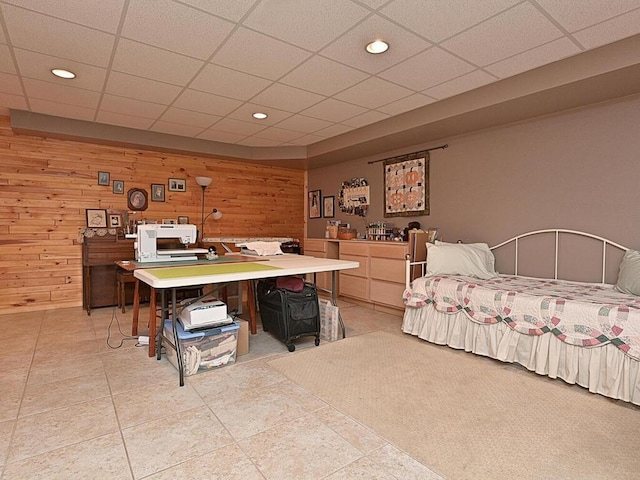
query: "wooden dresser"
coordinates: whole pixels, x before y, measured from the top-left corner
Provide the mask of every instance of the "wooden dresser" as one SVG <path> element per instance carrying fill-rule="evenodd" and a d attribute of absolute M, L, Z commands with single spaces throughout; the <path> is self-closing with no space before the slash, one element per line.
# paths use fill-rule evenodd
<path fill-rule="evenodd" d="M 103 236 L 96 235 L 91 237 L 84 236 L 82 247 L 83 275 L 83 307 L 90 316 L 92 308 L 117 305 L 116 272 L 118 268 L 114 263 L 119 260 L 134 260 L 134 240 L 126 239 L 121 235 L 107 234 Z M 133 295 L 133 285 L 129 284 L 125 293 L 125 298 L 132 299 Z"/>

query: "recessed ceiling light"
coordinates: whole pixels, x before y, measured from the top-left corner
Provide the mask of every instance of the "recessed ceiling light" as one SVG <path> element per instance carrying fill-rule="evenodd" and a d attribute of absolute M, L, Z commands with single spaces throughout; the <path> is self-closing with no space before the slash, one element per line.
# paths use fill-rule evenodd
<path fill-rule="evenodd" d="M 368 53 L 375 54 L 379 54 L 383 53 L 388 50 L 389 46 L 387 43 L 381 40 L 376 40 L 366 45 L 368 46 L 364 47 Z"/>
<path fill-rule="evenodd" d="M 255 114 L 254 112 L 252 116 L 257 119 L 265 119 L 269 116 L 267 114 L 259 112 L 256 112 Z"/>
<path fill-rule="evenodd" d="M 55 76 L 66 79 L 72 79 L 76 77 L 75 73 L 72 72 L 64 69 L 52 69 L 51 71 Z"/>

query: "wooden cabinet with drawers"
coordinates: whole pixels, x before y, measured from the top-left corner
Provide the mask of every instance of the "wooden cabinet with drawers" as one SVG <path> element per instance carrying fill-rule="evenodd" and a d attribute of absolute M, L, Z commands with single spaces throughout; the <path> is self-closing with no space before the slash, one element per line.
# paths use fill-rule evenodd
<path fill-rule="evenodd" d="M 398 308 L 404 308 L 402 297 L 405 281 L 405 259 L 408 252 L 408 245 L 404 244 L 399 244 L 390 243 L 386 244 L 377 244 L 369 246 L 370 277 L 370 301 Z"/>
<path fill-rule="evenodd" d="M 338 247 L 337 243 L 331 243 L 323 239 L 305 239 L 304 242 L 303 254 L 306 255 L 318 258 L 329 258 L 338 259 Z M 316 285 L 320 288 L 328 290 L 331 288 L 331 272 L 320 272 L 316 274 Z M 310 274 L 308 280 L 313 282 L 313 274 Z"/>
<path fill-rule="evenodd" d="M 369 301 L 369 245 L 364 242 L 354 241 L 355 242 L 345 241 L 339 243 L 339 259 L 359 262 L 359 268 L 340 271 L 340 295 L 347 296 L 365 301 Z"/>

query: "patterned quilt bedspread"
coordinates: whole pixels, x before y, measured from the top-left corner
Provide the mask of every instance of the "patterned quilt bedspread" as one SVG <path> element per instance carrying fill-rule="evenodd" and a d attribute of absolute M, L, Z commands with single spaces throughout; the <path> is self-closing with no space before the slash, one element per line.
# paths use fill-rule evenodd
<path fill-rule="evenodd" d="M 514 330 L 526 335 L 540 335 L 550 332 L 565 343 L 585 347 L 595 347 L 610 343 L 614 344 L 632 358 L 640 361 L 640 297 L 617 292 L 611 286 L 554 280 L 536 279 L 504 275 L 494 279 L 484 280 L 461 276 L 444 276 L 424 277 L 414 280 L 410 288 L 405 291 L 403 296 L 406 307 L 420 307 L 431 304 L 439 312 L 452 313 L 462 312 L 475 323 L 493 324 L 503 322 Z"/>

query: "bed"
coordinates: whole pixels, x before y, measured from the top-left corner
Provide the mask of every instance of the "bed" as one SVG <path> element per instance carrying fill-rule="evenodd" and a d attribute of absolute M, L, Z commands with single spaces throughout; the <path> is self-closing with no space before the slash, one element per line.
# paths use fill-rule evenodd
<path fill-rule="evenodd" d="M 492 247 L 482 244 L 451 244 L 422 242 L 420 236 L 414 237 L 406 268 L 406 287 L 403 297 L 405 304 L 402 328 L 404 332 L 430 342 L 521 365 L 531 371 L 587 388 L 590 392 L 640 405 L 640 253 L 598 236 L 572 230 L 549 229 L 524 233 Z M 562 275 L 569 262 L 559 261 L 559 254 L 569 241 L 565 237 L 577 238 L 581 241 L 596 242 L 598 278 L 593 281 L 575 281 Z M 536 275 L 523 275 L 523 265 L 527 264 L 535 270 L 542 263 L 552 263 L 552 270 L 546 279 Z M 496 257 L 504 248 L 508 254 L 501 253 L 502 261 L 511 256 L 515 259 L 508 274 L 498 274 L 495 268 Z M 540 249 L 548 240 L 536 244 L 533 239 L 538 237 L 552 240 L 551 262 L 542 259 Z M 533 248 L 533 253 L 523 259 L 523 244 Z M 581 268 L 586 264 L 581 253 L 573 261 Z"/>

